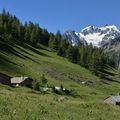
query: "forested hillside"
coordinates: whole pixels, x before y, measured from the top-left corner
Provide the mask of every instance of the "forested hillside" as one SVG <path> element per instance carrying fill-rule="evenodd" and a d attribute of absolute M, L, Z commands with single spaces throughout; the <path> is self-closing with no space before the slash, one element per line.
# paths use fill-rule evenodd
<path fill-rule="evenodd" d="M 90 70 L 95 74 L 101 76 L 101 72 L 105 72 L 104 71 L 106 65 L 113 67 L 114 67 L 114 63 L 112 59 L 106 54 L 104 52 L 102 49 L 93 47 L 92 44 L 88 45 L 85 46 L 81 44 L 80 46 L 73 46 L 64 39 L 59 30 L 56 34 L 50 33 L 45 29 L 41 28 L 38 24 L 35 24 L 31 22 L 27 22 L 23 25 L 17 18 L 16 16 L 12 16 L 10 13 L 3 10 L 3 12 L 4 13 L 0 14 L 0 41 L 5 44 L 14 46 L 16 44 L 23 46 L 24 46 L 24 44 L 32 45 L 32 46 L 37 48 L 38 44 L 41 44 L 46 46 L 50 48 L 53 52 L 57 52 L 58 55 L 66 58 L 73 63 L 77 64 Z"/>

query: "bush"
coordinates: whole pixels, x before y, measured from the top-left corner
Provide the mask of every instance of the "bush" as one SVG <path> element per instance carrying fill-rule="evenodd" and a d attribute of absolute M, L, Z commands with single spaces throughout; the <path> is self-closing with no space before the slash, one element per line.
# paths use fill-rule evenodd
<path fill-rule="evenodd" d="M 41 82 L 39 82 L 36 80 L 34 80 L 32 84 L 32 88 L 35 90 L 39 91 L 40 90 Z"/>
<path fill-rule="evenodd" d="M 42 84 L 47 84 L 48 80 L 45 78 L 44 73 L 41 77 L 41 80 Z"/>
<path fill-rule="evenodd" d="M 32 84 L 32 88 L 38 91 L 41 91 L 41 87 L 45 87 L 45 85 L 46 85 L 48 80 L 46 79 L 44 75 L 42 75 L 40 79 L 40 81 L 34 80 Z"/>

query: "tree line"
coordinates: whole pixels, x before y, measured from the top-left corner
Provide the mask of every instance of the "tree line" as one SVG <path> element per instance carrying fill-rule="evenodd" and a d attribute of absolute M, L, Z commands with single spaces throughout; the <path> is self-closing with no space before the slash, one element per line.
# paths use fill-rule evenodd
<path fill-rule="evenodd" d="M 66 57 L 69 61 L 73 63 L 78 64 L 81 66 L 86 68 L 93 72 L 94 74 L 99 75 L 100 75 L 100 72 L 104 72 L 104 70 L 107 65 L 113 67 L 115 67 L 114 60 L 107 55 L 102 48 L 98 48 L 91 45 L 93 44 L 88 45 L 84 46 L 86 45 L 73 46 L 70 44 L 64 39 L 63 38 L 61 34 L 59 33 L 61 32 L 57 32 L 57 33 L 55 37 L 51 36 L 50 35 L 49 46 L 53 51 L 56 51 L 59 56 Z"/>
<path fill-rule="evenodd" d="M 0 15 L 0 41 L 1 41 L 7 44 L 7 43 L 9 44 L 20 43 L 18 44 L 27 43 L 35 46 L 36 45 L 38 44 L 36 43 L 40 43 L 44 45 L 48 45 L 49 38 L 49 34 L 47 30 L 46 29 L 42 29 L 38 24 L 35 24 L 30 21 L 31 22 L 25 22 L 25 24 L 23 25 L 16 16 L 12 16 L 8 11 L 7 13 L 4 9 L 3 11 Z"/>
<path fill-rule="evenodd" d="M 58 55 L 64 57 L 65 57 L 71 62 L 79 65 L 88 69 L 92 71 L 93 73 L 98 74 L 98 71 L 103 71 L 106 65 L 108 65 L 114 67 L 114 63 L 112 59 L 110 59 L 108 55 L 100 48 L 93 47 L 92 44 L 86 46 L 82 45 L 78 46 L 72 46 L 72 45 L 68 43 L 68 41 L 64 39 L 59 30 L 56 34 L 50 33 L 45 29 L 41 28 L 38 24 L 35 24 L 31 22 L 25 22 L 25 24 L 23 25 L 16 16 L 13 16 L 4 10 L 3 11 L 0 15 L 0 41 L 6 44 L 12 45 L 17 44 L 22 44 L 26 43 L 35 47 L 38 45 L 36 44 L 42 44 L 49 47 L 53 51 L 57 52 Z"/>

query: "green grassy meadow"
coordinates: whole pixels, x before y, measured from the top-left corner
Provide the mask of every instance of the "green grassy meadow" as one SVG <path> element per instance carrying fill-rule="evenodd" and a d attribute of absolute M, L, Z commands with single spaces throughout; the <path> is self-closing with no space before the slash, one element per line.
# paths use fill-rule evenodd
<path fill-rule="evenodd" d="M 44 74 L 48 81 L 47 86 L 59 86 L 62 84 L 66 89 L 74 90 L 76 96 L 62 95 L 58 95 L 54 93 L 50 92 L 44 94 L 29 88 L 22 87 L 14 88 L 4 85 L 0 85 L 0 120 L 120 120 L 120 107 L 118 106 L 107 105 L 103 102 L 105 98 L 111 95 L 117 95 L 118 92 L 120 92 L 120 81 L 117 75 L 117 70 L 108 70 L 114 74 L 114 78 L 112 81 L 108 80 L 103 80 L 94 75 L 88 70 L 76 64 L 71 63 L 65 58 L 57 56 L 57 54 L 49 49 L 41 45 L 37 48 L 27 45 L 22 46 L 18 45 L 10 46 L 9 47 L 1 43 L 0 44 L 0 70 L 1 72 L 11 76 L 19 76 L 23 75 L 31 77 L 34 79 L 39 81 L 42 74 Z M 85 85 L 81 84 L 81 80 L 86 81 L 92 81 L 91 84 Z"/>

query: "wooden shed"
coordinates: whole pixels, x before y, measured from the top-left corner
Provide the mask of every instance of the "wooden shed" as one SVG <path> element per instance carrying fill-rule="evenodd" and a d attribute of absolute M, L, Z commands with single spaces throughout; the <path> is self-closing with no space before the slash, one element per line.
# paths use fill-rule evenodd
<path fill-rule="evenodd" d="M 24 79 L 25 80 L 20 83 L 21 86 L 25 86 L 31 88 L 32 88 L 32 84 L 33 80 L 32 78 L 27 77 Z"/>
<path fill-rule="evenodd" d="M 10 85 L 11 83 L 11 79 L 10 81 L 11 77 L 5 74 L 1 73 L 0 74 L 0 82 L 1 84 Z"/>
<path fill-rule="evenodd" d="M 32 85 L 33 79 L 32 79 L 28 77 L 15 77 L 11 78 L 11 85 L 14 86 L 19 86 L 19 85 L 28 87 L 32 87 Z"/>
<path fill-rule="evenodd" d="M 18 85 L 29 87 L 31 88 L 32 86 L 33 79 L 28 77 L 11 77 L 2 73 L 0 73 L 0 83 L 3 84 L 13 86 L 20 86 Z"/>
<path fill-rule="evenodd" d="M 104 100 L 104 103 L 116 105 L 120 105 L 120 96 L 111 96 L 107 98 Z"/>

